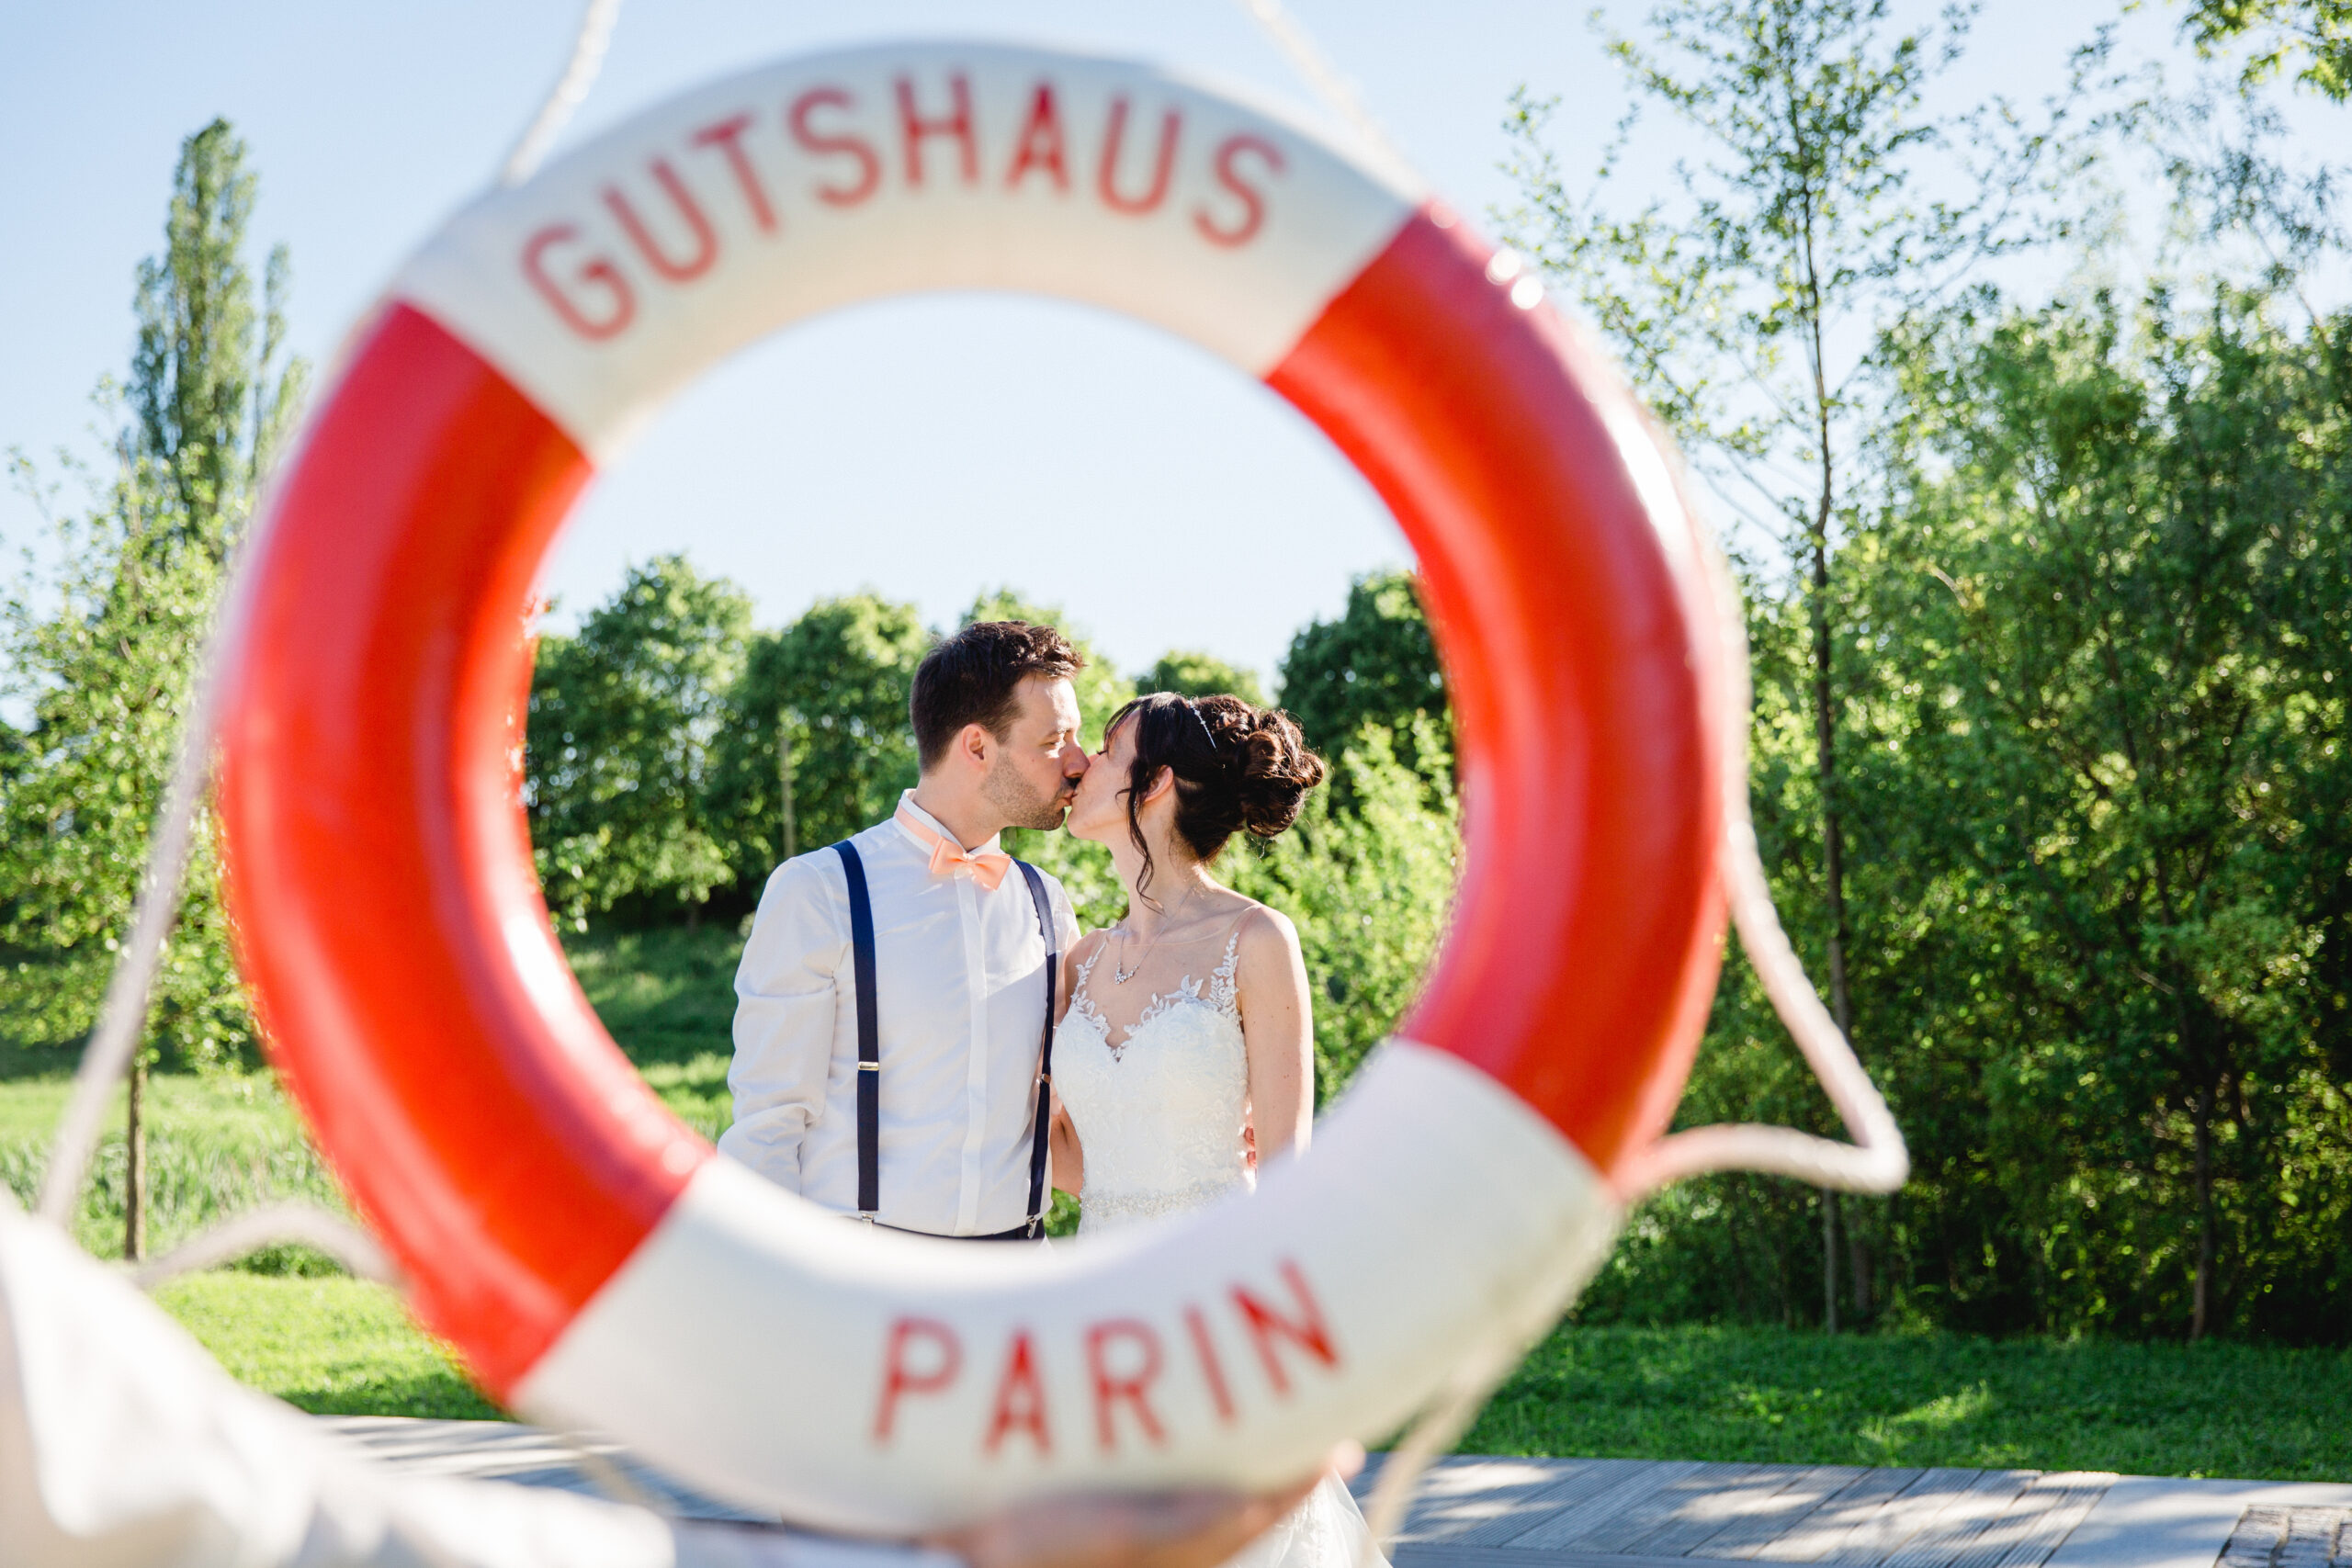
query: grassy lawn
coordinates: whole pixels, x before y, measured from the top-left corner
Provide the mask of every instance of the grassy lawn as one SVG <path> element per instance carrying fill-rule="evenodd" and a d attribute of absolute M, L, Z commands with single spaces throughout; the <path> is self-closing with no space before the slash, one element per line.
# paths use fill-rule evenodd
<path fill-rule="evenodd" d="M 1772 1329 L 1569 1327 L 1540 1345 L 1460 1444 L 1462 1451 L 1793 1462 L 2106 1469 L 2136 1473 L 2338 1480 L 2352 1474 L 2352 1351 L 1977 1340 L 1934 1333 L 1824 1337 Z M 334 1275 L 323 1259 L 292 1249 L 170 1285 L 157 1296 L 240 1379 L 315 1412 L 486 1417 L 498 1415 L 386 1290 Z M 708 1137 L 724 1127 L 736 933 L 717 928 L 576 938 L 571 957 L 592 1002 L 662 1100 Z M 158 1248 L 222 1213 L 267 1197 L 300 1195 L 339 1204 L 333 1181 L 267 1075 L 157 1075 L 151 1094 L 152 1235 Z M 29 1203 L 73 1066 L 71 1053 L 0 1049 L 0 1177 Z M 85 1247 L 109 1257 L 120 1247 L 123 1152 L 119 1108 L 76 1225 Z"/>
<path fill-rule="evenodd" d="M 1839 1336 L 1763 1328 L 1679 1326 L 1667 1328 L 1564 1327 L 1536 1348 L 1458 1446 L 1461 1451 L 1798 1463 L 2109 1470 L 2144 1474 L 2341 1481 L 2352 1475 L 2352 1351 L 1972 1338 L 1941 1334 Z"/>
<path fill-rule="evenodd" d="M 226 1270 L 187 1277 L 160 1288 L 155 1296 L 238 1380 L 314 1413 L 490 1419 L 501 1415 L 469 1382 L 447 1348 L 416 1327 L 393 1292 L 345 1277 L 278 1278 Z"/>

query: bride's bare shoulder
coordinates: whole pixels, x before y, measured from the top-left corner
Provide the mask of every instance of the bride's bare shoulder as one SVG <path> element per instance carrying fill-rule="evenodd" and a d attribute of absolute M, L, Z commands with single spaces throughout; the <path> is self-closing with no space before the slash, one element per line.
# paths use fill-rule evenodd
<path fill-rule="evenodd" d="M 1271 906 L 1259 903 L 1245 910 L 1235 926 L 1235 935 L 1240 964 L 1246 969 L 1274 962 L 1287 966 L 1301 951 L 1297 930 L 1289 917 Z"/>

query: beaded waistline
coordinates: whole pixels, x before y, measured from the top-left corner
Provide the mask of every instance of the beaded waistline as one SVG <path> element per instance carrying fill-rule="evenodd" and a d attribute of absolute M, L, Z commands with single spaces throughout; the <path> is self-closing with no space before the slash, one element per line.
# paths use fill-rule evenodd
<path fill-rule="evenodd" d="M 1080 1231 L 1136 1223 L 1203 1207 L 1229 1193 L 1249 1189 L 1247 1178 L 1238 1172 L 1160 1192 L 1097 1194 L 1090 1188 L 1081 1200 Z"/>

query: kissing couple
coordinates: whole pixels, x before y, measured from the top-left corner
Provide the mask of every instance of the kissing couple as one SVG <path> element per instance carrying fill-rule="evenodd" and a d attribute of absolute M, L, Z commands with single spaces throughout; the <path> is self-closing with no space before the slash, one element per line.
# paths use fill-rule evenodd
<path fill-rule="evenodd" d="M 736 976 L 731 1124 L 718 1146 L 773 1182 L 849 1218 L 920 1235 L 986 1242 L 1041 1241 L 1050 1187 L 1080 1198 L 1081 1235 L 1181 1213 L 1253 1189 L 1259 1163 L 1306 1150 L 1312 1116 L 1312 1010 L 1298 938 L 1288 918 L 1217 883 L 1213 863 L 1237 831 L 1269 840 L 1288 829 L 1326 771 L 1289 716 L 1228 696 L 1142 696 L 1111 717 L 1100 752 L 1086 753 L 1072 679 L 1083 660 L 1053 628 L 1010 621 L 973 623 L 936 644 L 915 671 L 910 710 L 921 769 L 890 818 L 777 867 L 765 886 Z M 1116 925 L 1083 934 L 1058 881 L 1001 850 L 1002 829 L 1062 828 L 1109 849 L 1128 903 Z M 1344 1485 L 1329 1477 L 1234 1562 L 1260 1568 L 1351 1568 L 1364 1526 Z"/>

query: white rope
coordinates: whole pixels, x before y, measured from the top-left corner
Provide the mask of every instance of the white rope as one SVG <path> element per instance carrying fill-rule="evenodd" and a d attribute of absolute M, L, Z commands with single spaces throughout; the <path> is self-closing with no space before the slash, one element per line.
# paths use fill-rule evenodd
<path fill-rule="evenodd" d="M 168 1253 L 133 1270 L 132 1280 L 143 1292 L 181 1275 L 220 1266 L 272 1245 L 293 1243 L 308 1246 L 333 1258 L 356 1278 L 396 1284 L 396 1272 L 382 1247 L 363 1231 L 316 1204 L 297 1201 L 269 1204 L 246 1210 L 187 1240 Z"/>
<path fill-rule="evenodd" d="M 1526 1348 L 1517 1335 L 1497 1331 L 1485 1342 L 1464 1354 L 1439 1393 L 1389 1453 L 1365 1508 L 1365 1537 L 1360 1544 L 1357 1568 L 1372 1568 L 1373 1551 L 1385 1549 L 1401 1529 L 1423 1475 L 1434 1461 L 1452 1450 Z"/>
<path fill-rule="evenodd" d="M 1724 649 L 1726 684 L 1724 784 L 1724 871 L 1733 919 L 1750 964 L 1780 1017 L 1836 1109 L 1853 1142 L 1842 1144 L 1786 1127 L 1747 1123 L 1710 1125 L 1668 1135 L 1637 1156 L 1624 1184 L 1629 1200 L 1692 1175 L 1729 1168 L 1787 1176 L 1824 1188 L 1871 1193 L 1892 1192 L 1908 1178 L 1908 1150 L 1885 1102 L 1815 990 L 1781 925 L 1761 863 L 1750 814 L 1747 757 L 1753 683 L 1742 604 L 1722 554 L 1710 545 L 1704 555 Z"/>
<path fill-rule="evenodd" d="M 1236 0 L 1308 86 L 1336 114 L 1355 131 L 1377 156 L 1402 173 L 1412 168 L 1349 81 L 1313 38 L 1279 0 Z"/>
<path fill-rule="evenodd" d="M 209 629 L 193 699 L 182 728 L 175 766 L 158 818 L 131 922 L 51 1147 L 37 1210 L 40 1217 L 67 1231 L 114 1087 L 128 1070 L 146 1019 L 153 981 L 177 909 L 200 799 L 208 780 L 221 618 Z M 229 572 L 235 577 L 233 551 Z"/>
<path fill-rule="evenodd" d="M 586 0 L 571 51 L 560 75 L 503 164 L 498 184 L 510 186 L 521 184 L 536 171 L 560 132 L 586 96 L 600 72 L 621 7 L 621 0 Z"/>

